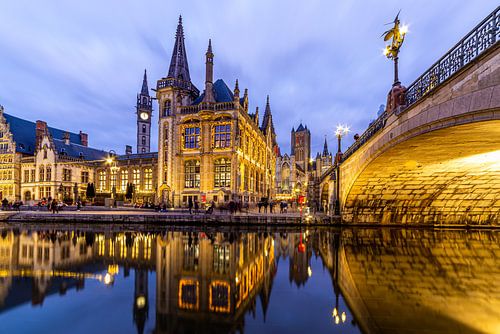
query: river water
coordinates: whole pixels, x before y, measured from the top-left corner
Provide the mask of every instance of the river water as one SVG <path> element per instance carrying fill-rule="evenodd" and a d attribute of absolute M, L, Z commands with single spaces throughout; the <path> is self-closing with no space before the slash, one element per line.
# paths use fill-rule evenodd
<path fill-rule="evenodd" d="M 500 234 L 495 231 L 397 229 L 274 229 L 238 231 L 234 229 L 217 230 L 192 227 L 119 232 L 103 227 L 101 231 L 44 229 L 19 226 L 0 229 L 0 333 L 340 333 L 500 333 Z"/>

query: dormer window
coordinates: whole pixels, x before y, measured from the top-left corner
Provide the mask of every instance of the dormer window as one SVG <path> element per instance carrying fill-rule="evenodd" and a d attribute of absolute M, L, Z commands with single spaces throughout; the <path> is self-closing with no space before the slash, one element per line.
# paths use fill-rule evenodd
<path fill-rule="evenodd" d="M 83 156 L 83 152 L 79 152 L 79 158 L 82 159 L 83 159 L 84 155 Z"/>
<path fill-rule="evenodd" d="M 60 153 L 61 155 L 65 155 L 66 153 L 64 148 L 61 148 Z"/>

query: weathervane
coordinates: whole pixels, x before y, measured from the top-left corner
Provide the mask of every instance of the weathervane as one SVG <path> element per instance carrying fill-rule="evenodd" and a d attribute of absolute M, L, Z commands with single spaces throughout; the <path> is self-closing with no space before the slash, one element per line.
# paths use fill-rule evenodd
<path fill-rule="evenodd" d="M 388 58 L 394 60 L 394 85 L 399 84 L 398 73 L 398 55 L 401 47 L 404 41 L 405 36 L 408 30 L 407 26 L 405 25 L 400 26 L 399 11 L 396 17 L 393 22 L 387 23 L 395 25 L 389 30 L 383 33 L 384 41 L 392 40 L 390 44 L 385 47 L 384 51 L 384 55 Z"/>

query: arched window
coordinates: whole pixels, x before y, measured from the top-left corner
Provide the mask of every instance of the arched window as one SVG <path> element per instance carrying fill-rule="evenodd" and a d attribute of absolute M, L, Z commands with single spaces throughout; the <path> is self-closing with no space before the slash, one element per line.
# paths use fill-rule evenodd
<path fill-rule="evenodd" d="M 285 189 L 285 191 L 290 189 L 290 166 L 286 163 L 282 165 L 282 184 L 281 186 L 284 191 Z"/>
<path fill-rule="evenodd" d="M 214 166 L 215 171 L 214 176 L 214 186 L 217 187 L 230 187 L 231 181 L 231 163 L 229 159 L 222 158 L 215 161 Z"/>
<path fill-rule="evenodd" d="M 148 98 L 144 97 L 142 99 L 142 104 L 145 105 L 147 104 L 147 99 Z"/>
<path fill-rule="evenodd" d="M 189 160 L 185 162 L 185 188 L 199 188 L 200 186 L 200 161 L 198 160 Z"/>
<path fill-rule="evenodd" d="M 146 133 L 146 126 L 144 123 L 142 126 L 142 133 Z"/>
<path fill-rule="evenodd" d="M 164 103 L 163 114 L 163 116 L 170 116 L 171 114 L 171 101 L 167 99 Z"/>
<path fill-rule="evenodd" d="M 144 136 L 142 136 L 142 145 L 146 145 L 146 137 Z"/>

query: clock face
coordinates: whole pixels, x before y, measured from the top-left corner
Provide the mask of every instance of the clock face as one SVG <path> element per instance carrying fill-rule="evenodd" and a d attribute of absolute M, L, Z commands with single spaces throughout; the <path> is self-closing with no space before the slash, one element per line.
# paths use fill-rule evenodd
<path fill-rule="evenodd" d="M 144 120 L 148 120 L 149 116 L 149 114 L 145 112 L 141 112 L 143 113 L 140 113 L 140 118 Z"/>

